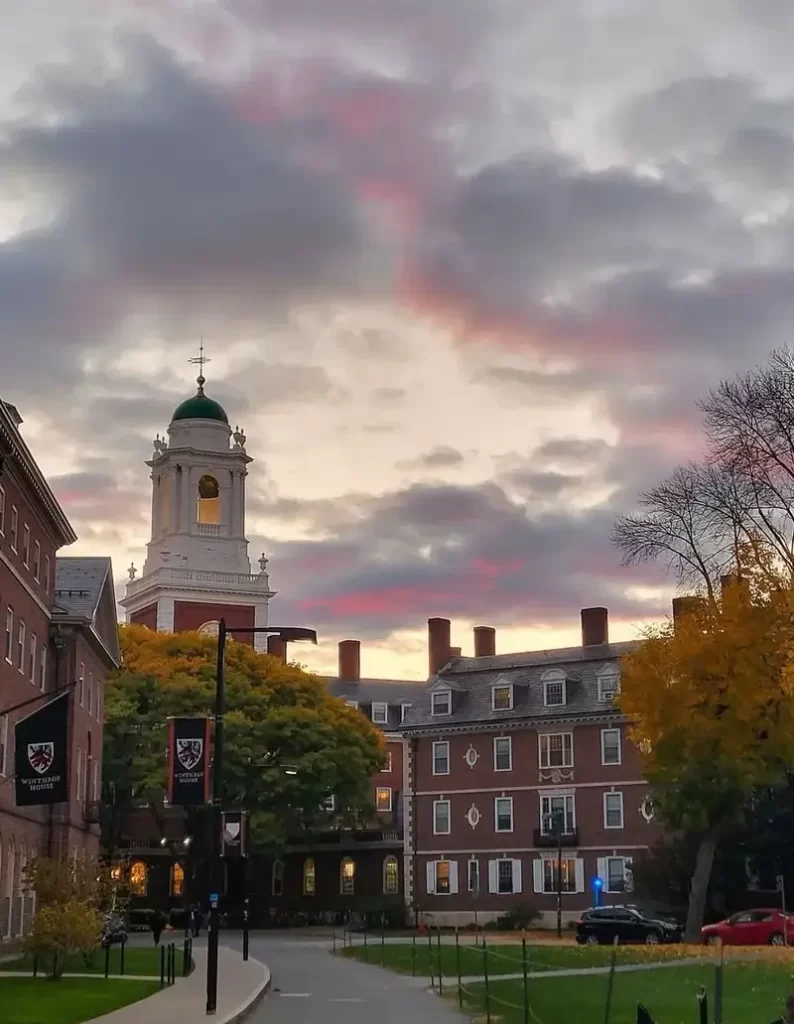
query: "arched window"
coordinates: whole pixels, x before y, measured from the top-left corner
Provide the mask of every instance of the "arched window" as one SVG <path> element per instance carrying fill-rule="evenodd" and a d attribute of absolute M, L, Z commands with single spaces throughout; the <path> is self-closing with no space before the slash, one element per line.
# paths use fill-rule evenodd
<path fill-rule="evenodd" d="M 279 859 L 273 862 L 272 871 L 272 880 L 271 891 L 273 896 L 281 896 L 283 892 L 284 864 Z"/>
<path fill-rule="evenodd" d="M 398 861 L 395 856 L 391 855 L 385 858 L 383 864 L 383 892 L 387 895 L 397 895 L 399 892 L 399 872 Z"/>
<path fill-rule="evenodd" d="M 349 857 L 344 857 L 341 863 L 340 870 L 340 890 L 343 895 L 353 895 L 355 891 L 355 863 L 353 859 Z"/>
<path fill-rule="evenodd" d="M 171 872 L 171 883 L 170 888 L 172 897 L 181 897 L 183 893 L 184 889 L 185 872 L 182 864 L 177 862 L 172 865 Z"/>
<path fill-rule="evenodd" d="M 309 896 L 315 895 L 316 889 L 315 861 L 311 858 L 305 858 L 303 866 L 303 894 Z"/>
<path fill-rule="evenodd" d="M 219 487 L 216 478 L 209 474 L 201 475 L 198 485 L 197 510 L 197 523 L 202 524 L 220 524 L 220 510 Z"/>
<path fill-rule="evenodd" d="M 133 895 L 139 896 L 143 896 L 147 895 L 148 889 L 148 868 L 144 861 L 135 861 L 131 864 L 129 877 L 130 883 L 130 888 Z"/>

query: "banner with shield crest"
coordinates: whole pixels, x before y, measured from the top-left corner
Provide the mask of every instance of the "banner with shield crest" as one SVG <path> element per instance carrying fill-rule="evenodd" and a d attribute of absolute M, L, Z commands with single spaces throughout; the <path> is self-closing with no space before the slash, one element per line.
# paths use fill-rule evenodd
<path fill-rule="evenodd" d="M 197 806 L 208 802 L 210 793 L 210 720 L 206 718 L 180 718 L 168 719 L 168 770 L 167 787 L 169 804 L 180 806 Z"/>
<path fill-rule="evenodd" d="M 65 801 L 69 799 L 68 741 L 69 695 L 67 691 L 15 724 L 15 774 L 16 806 L 48 805 Z"/>

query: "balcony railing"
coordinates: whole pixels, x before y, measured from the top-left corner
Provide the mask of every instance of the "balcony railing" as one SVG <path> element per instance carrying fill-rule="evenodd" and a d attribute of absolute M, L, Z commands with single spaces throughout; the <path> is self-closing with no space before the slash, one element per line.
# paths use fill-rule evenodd
<path fill-rule="evenodd" d="M 153 572 L 129 582 L 126 589 L 126 596 L 129 597 L 141 590 L 147 589 L 155 583 L 169 584 L 177 588 L 184 586 L 191 586 L 197 583 L 209 583 L 221 589 L 236 588 L 246 589 L 251 588 L 269 592 L 269 579 L 267 574 L 245 574 L 187 569 L 165 566 L 157 569 Z"/>
<path fill-rule="evenodd" d="M 537 847 L 552 847 L 556 848 L 558 845 L 558 836 L 553 832 L 545 831 L 541 829 L 534 829 L 534 845 Z M 563 848 L 575 847 L 579 845 L 578 829 L 573 828 L 563 832 L 561 836 L 561 844 Z"/>

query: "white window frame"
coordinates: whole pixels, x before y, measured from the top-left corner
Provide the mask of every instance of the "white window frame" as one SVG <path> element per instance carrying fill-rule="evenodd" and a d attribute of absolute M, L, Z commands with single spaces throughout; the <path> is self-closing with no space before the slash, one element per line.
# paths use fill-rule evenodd
<path fill-rule="evenodd" d="M 322 806 L 323 810 L 332 814 L 335 810 L 335 795 L 331 794 L 324 799 Z"/>
<path fill-rule="evenodd" d="M 16 652 L 17 668 L 20 674 L 25 675 L 26 671 L 27 648 L 26 639 L 27 634 L 25 621 L 18 618 L 17 625 Z"/>
<path fill-rule="evenodd" d="M 497 833 L 512 833 L 514 830 L 514 802 L 513 797 L 498 796 L 494 798 L 494 831 Z M 500 802 L 509 802 L 510 810 L 510 828 L 499 828 L 499 821 L 498 807 Z"/>
<path fill-rule="evenodd" d="M 393 753 L 391 750 L 387 750 L 386 755 L 386 761 L 384 765 L 380 770 L 380 773 L 391 773 L 393 770 Z"/>
<path fill-rule="evenodd" d="M 564 768 L 574 768 L 574 735 L 571 730 L 570 732 L 547 732 L 539 733 L 538 737 L 539 751 L 539 766 L 541 769 Z M 560 764 L 552 764 L 549 757 L 550 751 L 550 738 L 553 736 L 559 736 L 563 737 L 562 746 L 562 754 L 563 762 Z M 569 763 L 567 763 L 565 758 L 566 750 L 565 736 L 570 738 L 569 749 Z M 544 740 L 545 741 L 545 762 L 544 759 Z"/>
<path fill-rule="evenodd" d="M 560 670 L 549 670 L 542 675 L 543 693 L 543 701 L 545 707 L 563 707 L 567 705 L 567 679 L 564 672 Z M 548 690 L 550 686 L 557 686 L 561 684 L 562 701 L 550 703 L 548 699 Z"/>
<path fill-rule="evenodd" d="M 450 745 L 449 741 L 434 741 L 432 745 L 432 774 L 438 776 L 446 775 L 450 774 Z M 437 748 L 446 748 L 446 771 L 438 771 L 436 767 L 436 754 Z"/>
<path fill-rule="evenodd" d="M 340 895 L 355 895 L 355 886 L 357 869 L 356 860 L 348 854 L 341 859 L 339 871 Z M 349 879 L 345 877 L 344 871 L 344 867 L 347 862 L 352 864 L 352 873 Z"/>
<path fill-rule="evenodd" d="M 27 673 L 26 673 L 31 684 L 36 685 L 37 678 L 36 673 L 38 650 L 38 639 L 36 633 L 30 632 L 28 640 L 28 648 L 27 659 L 28 657 Z"/>
<path fill-rule="evenodd" d="M 93 716 L 93 674 L 89 671 L 88 677 L 87 694 L 87 712 L 89 716 Z"/>
<path fill-rule="evenodd" d="M 358 709 L 359 705 L 358 701 L 354 700 L 346 700 L 345 703 L 348 706 L 355 709 Z"/>
<path fill-rule="evenodd" d="M 547 825 L 553 816 L 551 801 L 555 799 L 561 799 L 565 801 L 564 809 L 565 827 L 564 835 L 572 835 L 577 829 L 576 810 L 576 790 L 560 790 L 558 791 L 539 791 L 540 815 L 540 834 L 545 836 L 553 834 Z M 567 802 L 570 801 L 570 815 L 569 817 Z M 544 801 L 548 801 L 548 809 L 544 808 Z"/>
<path fill-rule="evenodd" d="M 12 608 L 9 604 L 6 608 L 4 634 L 4 657 L 6 662 L 11 665 L 13 664 L 14 636 L 14 613 Z"/>
<path fill-rule="evenodd" d="M 481 893 L 480 864 L 479 859 L 472 858 L 467 861 L 467 892 Z M 476 885 L 472 883 L 476 881 Z"/>
<path fill-rule="evenodd" d="M 506 896 L 519 895 L 522 890 L 522 863 L 520 858 L 499 857 L 488 861 L 488 891 L 490 895 Z M 510 891 L 500 891 L 499 885 L 500 877 L 500 867 L 501 863 L 509 863 L 511 867 L 510 875 L 511 883 Z"/>
<path fill-rule="evenodd" d="M 407 711 L 412 707 L 412 703 L 400 703 L 400 722 L 404 721 Z"/>
<path fill-rule="evenodd" d="M 75 762 L 76 768 L 75 772 L 76 794 L 77 803 L 81 801 L 82 785 L 82 776 L 83 760 L 82 747 L 76 747 Z"/>
<path fill-rule="evenodd" d="M 614 830 L 623 830 L 625 819 L 624 804 L 624 796 L 622 791 L 616 791 L 614 790 L 603 793 L 603 820 L 605 829 Z M 608 824 L 608 799 L 611 797 L 616 798 L 620 808 L 620 824 Z"/>
<path fill-rule="evenodd" d="M 22 552 L 21 550 L 22 563 L 25 568 L 29 568 L 30 562 L 31 538 L 31 533 L 29 523 L 23 523 L 22 542 Z"/>
<path fill-rule="evenodd" d="M 7 772 L 8 754 L 9 717 L 6 713 L 0 716 L 0 776 L 6 777 Z"/>
<path fill-rule="evenodd" d="M 41 692 L 46 692 L 47 670 L 47 646 L 43 644 L 40 648 L 38 666 L 38 683 Z"/>
<path fill-rule="evenodd" d="M 389 706 L 387 702 L 372 702 L 372 723 L 382 725 L 388 724 L 388 708 Z M 376 716 L 376 709 L 379 714 Z"/>
<path fill-rule="evenodd" d="M 13 553 L 18 553 L 18 534 L 19 516 L 18 509 L 13 503 L 11 507 L 10 528 L 10 546 Z"/>
<path fill-rule="evenodd" d="M 601 762 L 602 766 L 618 766 L 622 764 L 622 737 L 620 727 L 616 728 L 607 728 L 601 730 Z M 608 761 L 606 758 L 606 736 L 613 733 L 617 735 L 617 760 Z"/>
<path fill-rule="evenodd" d="M 43 583 L 45 591 L 48 595 L 50 593 L 51 585 L 51 564 L 49 555 L 44 555 L 44 578 Z"/>
<path fill-rule="evenodd" d="M 426 887 L 428 894 L 441 896 L 454 895 L 458 894 L 458 864 L 457 860 L 446 858 L 438 858 L 438 859 L 426 862 Z M 449 864 L 449 888 L 444 891 L 438 891 L 438 864 Z"/>
<path fill-rule="evenodd" d="M 598 701 L 604 703 L 611 702 L 620 694 L 620 678 L 619 669 L 610 667 L 602 670 L 597 676 L 598 688 Z M 605 684 L 613 684 L 607 688 Z"/>
<path fill-rule="evenodd" d="M 80 662 L 80 670 L 78 678 L 78 683 L 79 703 L 82 708 L 84 706 L 85 686 L 85 664 Z"/>
<path fill-rule="evenodd" d="M 633 857 L 618 856 L 606 856 L 597 860 L 597 866 L 598 876 L 601 880 L 603 884 L 603 891 L 609 893 L 623 893 L 633 891 Z M 609 867 L 609 861 L 621 861 L 623 865 L 623 883 L 622 887 L 614 888 L 610 888 Z"/>
<path fill-rule="evenodd" d="M 33 566 L 33 572 L 35 582 L 40 582 L 41 570 L 41 544 L 37 539 L 34 543 Z"/>
<path fill-rule="evenodd" d="M 376 813 L 383 814 L 392 812 L 393 800 L 393 791 L 392 787 L 382 786 L 376 786 Z M 383 793 L 388 793 L 388 807 L 382 807 L 378 806 L 379 795 Z"/>
<path fill-rule="evenodd" d="M 548 856 L 540 858 L 542 887 L 540 891 L 545 894 L 552 894 L 557 892 L 554 876 L 557 866 L 557 857 Z M 565 895 L 575 894 L 584 890 L 580 886 L 580 877 L 583 873 L 583 867 L 578 866 L 582 863 L 581 858 L 564 854 L 562 858 L 563 862 L 573 863 L 573 888 L 563 888 L 561 892 Z M 549 875 L 547 880 L 547 866 Z"/>
<path fill-rule="evenodd" d="M 431 716 L 438 717 L 451 715 L 452 711 L 452 694 L 451 690 L 446 688 L 431 691 Z M 437 710 L 437 698 L 446 698 L 446 710 Z"/>
<path fill-rule="evenodd" d="M 512 771 L 513 766 L 512 751 L 512 736 L 499 736 L 493 738 L 493 771 L 500 772 Z M 507 767 L 498 767 L 497 746 L 500 743 L 507 743 L 508 763 Z"/>
<path fill-rule="evenodd" d="M 382 889 L 384 895 L 398 895 L 400 886 L 399 865 L 398 857 L 391 854 L 384 857 L 382 868 Z M 390 865 L 396 868 L 396 884 L 393 889 L 387 885 L 387 869 Z"/>
<path fill-rule="evenodd" d="M 449 835 L 451 832 L 451 801 L 448 799 L 437 799 L 433 801 L 433 835 Z M 447 811 L 447 828 L 444 830 L 438 828 L 438 808 L 445 804 Z"/>
<path fill-rule="evenodd" d="M 491 707 L 492 711 L 499 712 L 513 710 L 514 706 L 514 693 L 513 684 L 509 683 L 499 683 L 491 686 Z M 507 691 L 509 699 L 506 707 L 497 707 L 496 700 L 496 695 L 497 691 Z"/>

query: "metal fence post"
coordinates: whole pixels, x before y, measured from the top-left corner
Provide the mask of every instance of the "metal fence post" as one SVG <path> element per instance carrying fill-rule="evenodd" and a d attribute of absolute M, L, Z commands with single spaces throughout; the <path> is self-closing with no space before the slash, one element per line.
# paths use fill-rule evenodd
<path fill-rule="evenodd" d="M 612 999 L 618 940 L 615 935 L 610 964 L 610 969 L 608 977 L 608 982 L 604 1016 L 604 1024 L 609 1024 L 611 1012 Z"/>
<path fill-rule="evenodd" d="M 120 957 L 120 975 L 124 977 L 125 971 L 125 956 L 126 940 L 126 936 L 122 936 L 121 944 Z"/>
<path fill-rule="evenodd" d="M 183 941 L 183 948 L 182 971 L 182 978 L 187 977 L 189 960 L 189 939 L 185 938 Z"/>
<path fill-rule="evenodd" d="M 165 982 L 165 950 L 164 946 L 160 946 L 160 988 L 163 989 Z"/>
<path fill-rule="evenodd" d="M 109 974 L 110 956 L 110 945 L 109 943 L 105 945 L 104 954 L 105 952 L 104 963 L 104 977 L 108 978 Z"/>
<path fill-rule="evenodd" d="M 367 934 L 366 921 L 364 925 L 363 936 L 364 958 L 365 961 L 368 961 L 368 945 Z"/>
<path fill-rule="evenodd" d="M 429 967 L 431 984 L 431 988 L 435 988 L 434 981 L 433 954 L 432 939 L 432 935 L 428 927 L 428 945 Z"/>
<path fill-rule="evenodd" d="M 487 949 L 487 944 L 484 934 L 482 940 L 483 973 L 484 981 L 485 998 L 486 1008 L 486 1018 L 487 1024 L 491 1024 L 490 997 L 488 970 Z"/>
<path fill-rule="evenodd" d="M 461 975 L 461 961 L 458 928 L 456 925 L 455 932 L 455 946 L 456 964 L 459 1008 L 463 1009 L 463 995 Z"/>
<path fill-rule="evenodd" d="M 699 1014 L 699 1024 L 708 1024 L 708 1000 L 706 988 L 702 985 L 696 997 L 698 1002 Z"/>
<path fill-rule="evenodd" d="M 522 963 L 523 985 L 523 1016 L 524 1024 L 529 1024 L 529 1010 L 528 987 L 528 969 L 527 957 L 526 938 L 522 936 Z"/>
<path fill-rule="evenodd" d="M 442 962 L 441 939 L 441 931 L 440 927 L 437 931 L 437 946 L 438 966 L 439 994 L 443 996 L 443 971 Z"/>

